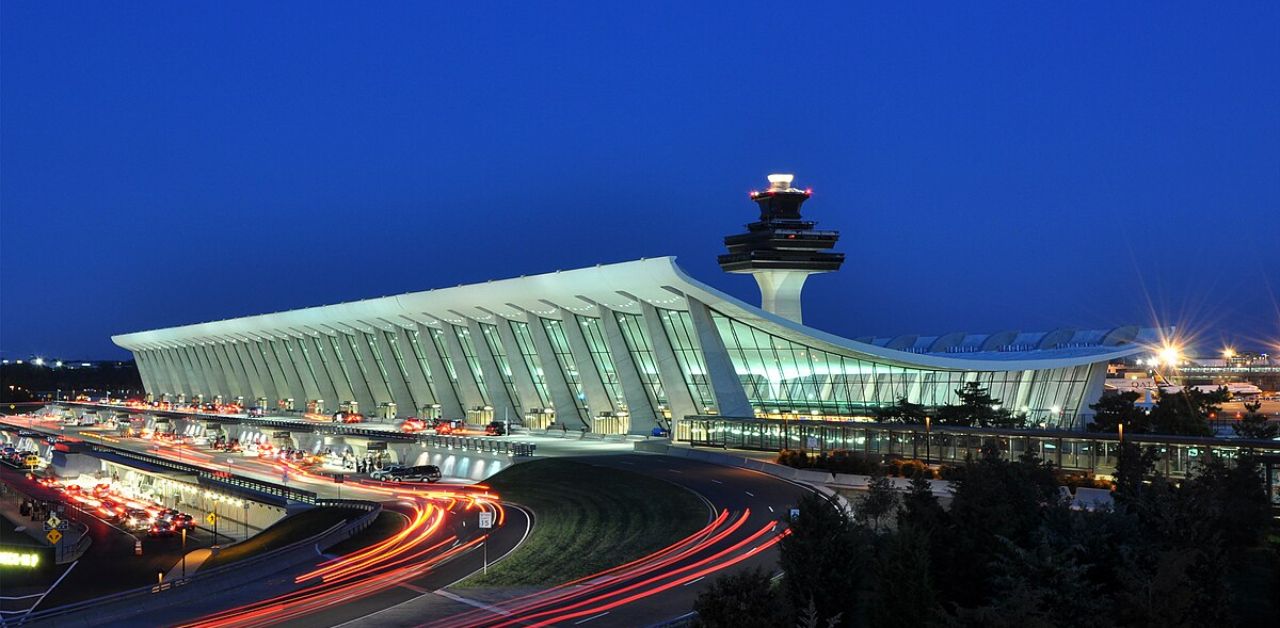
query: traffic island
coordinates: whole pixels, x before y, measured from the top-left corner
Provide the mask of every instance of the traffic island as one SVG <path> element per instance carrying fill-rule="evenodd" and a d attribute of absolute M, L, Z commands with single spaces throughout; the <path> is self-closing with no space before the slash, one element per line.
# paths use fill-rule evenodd
<path fill-rule="evenodd" d="M 505 500 L 522 506 L 533 512 L 533 526 L 526 540 L 509 555 L 489 567 L 487 574 L 477 574 L 454 586 L 471 589 L 496 587 L 509 588 L 552 586 L 628 562 L 669 545 L 695 532 L 708 521 L 707 506 L 693 493 L 675 485 L 632 472 L 561 459 L 544 459 L 518 464 L 492 477 L 486 484 Z"/>

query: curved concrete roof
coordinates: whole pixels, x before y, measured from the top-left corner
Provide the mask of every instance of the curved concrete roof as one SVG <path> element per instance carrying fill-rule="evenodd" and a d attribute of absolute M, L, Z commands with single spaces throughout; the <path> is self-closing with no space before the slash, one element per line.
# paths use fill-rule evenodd
<path fill-rule="evenodd" d="M 522 319 L 525 311 L 545 316 L 558 316 L 557 308 L 579 313 L 594 313 L 596 303 L 618 311 L 640 314 L 640 299 L 660 308 L 680 308 L 685 294 L 726 315 L 803 344 L 850 357 L 904 366 L 952 370 L 1014 370 L 1056 368 L 1109 360 L 1140 352 L 1146 336 L 1155 341 L 1155 330 L 1144 330 L 1129 341 L 1127 331 L 1096 336 L 1123 339 L 1119 344 L 1072 344 L 1064 329 L 1055 334 L 1018 334 L 1028 345 L 1039 346 L 1052 336 L 1053 346 L 1025 351 L 991 350 L 981 337 L 965 337 L 965 345 L 983 350 L 958 353 L 931 353 L 905 349 L 924 344 L 925 338 L 910 336 L 864 342 L 847 339 L 776 316 L 691 278 L 675 264 L 675 257 L 660 257 L 404 294 L 112 336 L 114 343 L 131 350 L 240 339 L 327 334 L 337 331 L 385 329 L 417 323 L 438 327 L 446 323 L 465 324 L 464 316 L 491 323 L 501 318 Z M 955 346 L 954 335 L 948 336 L 938 346 Z M 996 334 L 1003 341 L 1010 333 Z"/>

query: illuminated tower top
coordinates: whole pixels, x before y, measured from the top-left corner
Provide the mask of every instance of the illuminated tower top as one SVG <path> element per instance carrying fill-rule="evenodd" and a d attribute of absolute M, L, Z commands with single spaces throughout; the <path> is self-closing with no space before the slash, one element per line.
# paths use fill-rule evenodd
<path fill-rule="evenodd" d="M 839 270 L 845 254 L 831 251 L 840 236 L 837 231 L 815 230 L 816 221 L 802 219 L 800 206 L 811 197 L 811 190 L 803 190 L 792 187 L 794 176 L 790 174 L 770 174 L 769 188 L 762 192 L 751 192 L 751 198 L 759 205 L 760 213 L 758 221 L 748 224 L 746 233 L 725 237 L 728 253 L 718 256 L 719 265 L 727 272 L 753 274 L 762 290 L 762 309 L 802 323 L 800 294 L 808 275 Z"/>

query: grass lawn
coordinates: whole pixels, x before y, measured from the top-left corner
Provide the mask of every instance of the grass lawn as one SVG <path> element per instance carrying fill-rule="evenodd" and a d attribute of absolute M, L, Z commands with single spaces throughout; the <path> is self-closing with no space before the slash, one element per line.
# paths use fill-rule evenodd
<path fill-rule="evenodd" d="M 210 558 L 201 567 L 202 571 L 211 569 L 282 547 L 322 532 L 342 521 L 362 515 L 365 511 L 356 509 L 331 507 L 316 507 L 285 518 L 245 541 L 225 547 L 219 551 L 218 555 Z"/>
<path fill-rule="evenodd" d="M 488 575 L 476 575 L 459 584 L 464 587 L 549 586 L 578 578 L 639 557 L 673 543 L 705 525 L 709 511 L 696 495 L 678 486 L 640 474 L 561 459 L 545 459 L 513 465 L 485 482 L 504 499 L 532 509 L 535 522 L 528 538 L 515 552 L 489 569 Z"/>

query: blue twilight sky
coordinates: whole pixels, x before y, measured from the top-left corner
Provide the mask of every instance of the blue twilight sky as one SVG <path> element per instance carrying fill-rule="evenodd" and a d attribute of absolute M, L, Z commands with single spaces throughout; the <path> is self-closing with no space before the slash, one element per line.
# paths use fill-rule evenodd
<path fill-rule="evenodd" d="M 714 262 L 723 238 L 756 215 L 746 193 L 773 171 L 791 171 L 816 193 L 805 209 L 822 227 L 842 230 L 843 271 L 811 279 L 806 294 L 807 323 L 847 336 L 1174 323 L 1194 331 L 1207 347 L 1280 345 L 1280 2 L 1087 2 L 693 3 L 689 2 L 121 3 L 4 0 L 0 8 L 0 349 L 4 356 L 118 357 L 111 334 L 651 256 L 675 255 L 694 276 L 757 303 L 752 279 L 722 274 Z"/>

